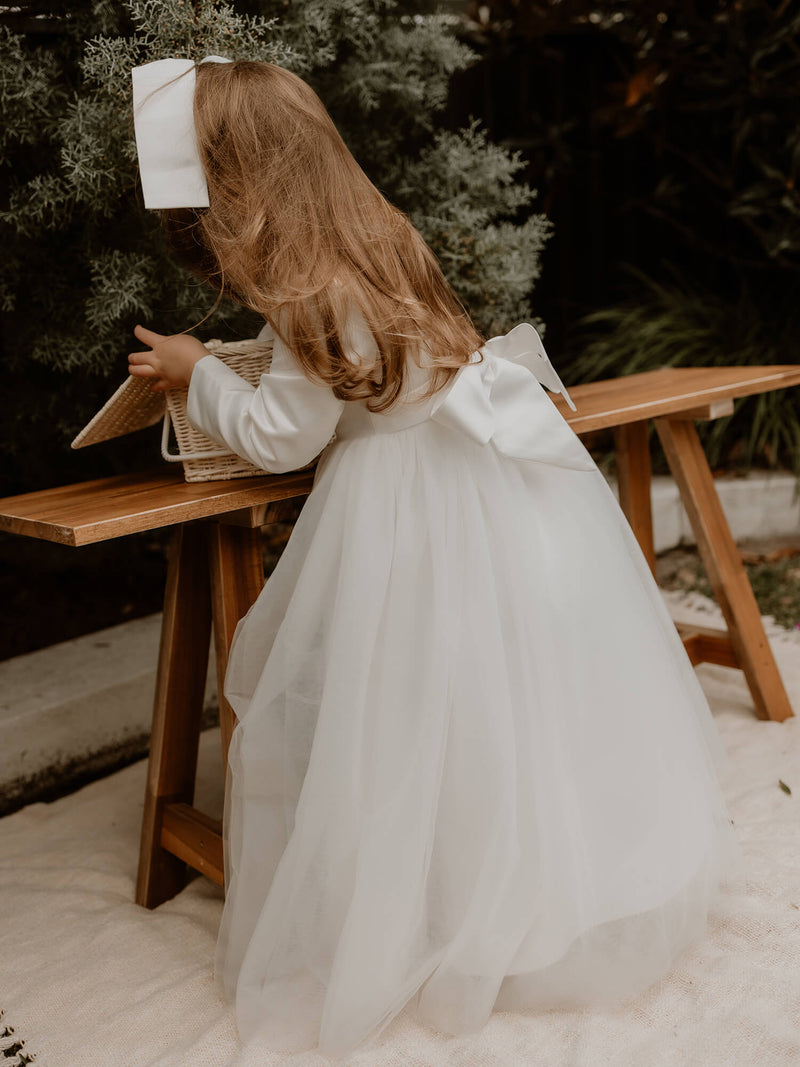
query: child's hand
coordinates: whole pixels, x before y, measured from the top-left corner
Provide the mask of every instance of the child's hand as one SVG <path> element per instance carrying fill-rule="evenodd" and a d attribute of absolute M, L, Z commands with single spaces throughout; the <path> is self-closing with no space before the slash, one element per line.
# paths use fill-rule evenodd
<path fill-rule="evenodd" d="M 173 388 L 188 387 L 195 364 L 209 353 L 205 346 L 197 339 L 185 334 L 168 336 L 159 334 L 138 325 L 133 329 L 137 339 L 151 347 L 152 351 L 129 354 L 129 373 L 134 376 L 152 378 L 152 391 L 163 391 Z"/>

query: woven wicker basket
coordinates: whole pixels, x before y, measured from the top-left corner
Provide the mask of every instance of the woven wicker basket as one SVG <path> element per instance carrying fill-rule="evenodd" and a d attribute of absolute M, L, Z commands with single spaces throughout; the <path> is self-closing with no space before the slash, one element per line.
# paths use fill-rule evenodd
<path fill-rule="evenodd" d="M 162 454 L 169 462 L 182 462 L 186 482 L 221 480 L 259 475 L 265 473 L 196 430 L 189 422 L 186 414 L 188 389 L 177 389 L 153 393 L 148 379 L 129 377 L 73 440 L 72 447 L 77 448 L 106 440 L 153 425 L 163 417 Z M 234 342 L 209 341 L 205 345 L 213 355 L 229 366 L 253 386 L 257 386 L 261 376 L 269 371 L 272 357 L 272 340 L 251 339 Z M 169 451 L 170 426 L 174 430 L 178 451 L 174 453 Z"/>
<path fill-rule="evenodd" d="M 172 389 L 165 393 L 167 410 L 164 419 L 162 439 L 162 457 L 169 462 L 183 462 L 185 481 L 194 482 L 231 479 L 264 474 L 263 470 L 222 447 L 192 426 L 187 417 L 188 389 Z M 247 340 L 225 343 L 214 340 L 205 345 L 213 355 L 229 366 L 250 384 L 257 387 L 262 374 L 269 372 L 272 356 L 272 341 Z M 170 423 L 174 432 L 178 447 L 177 453 L 169 452 L 169 437 Z"/>

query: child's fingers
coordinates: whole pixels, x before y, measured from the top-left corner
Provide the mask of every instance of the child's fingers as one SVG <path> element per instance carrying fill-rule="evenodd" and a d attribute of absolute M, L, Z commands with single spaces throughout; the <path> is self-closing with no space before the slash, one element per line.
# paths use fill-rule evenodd
<path fill-rule="evenodd" d="M 129 362 L 129 374 L 135 377 L 160 378 L 160 371 L 147 364 L 136 364 Z"/>
<path fill-rule="evenodd" d="M 133 372 L 133 368 L 149 368 L 157 375 L 161 373 L 161 364 L 154 352 L 141 352 L 129 353 L 128 358 L 129 371 Z"/>
<path fill-rule="evenodd" d="M 167 339 L 168 335 L 162 335 L 148 329 L 140 325 L 136 325 L 133 331 L 138 340 L 153 347 L 157 344 L 162 342 Z"/>

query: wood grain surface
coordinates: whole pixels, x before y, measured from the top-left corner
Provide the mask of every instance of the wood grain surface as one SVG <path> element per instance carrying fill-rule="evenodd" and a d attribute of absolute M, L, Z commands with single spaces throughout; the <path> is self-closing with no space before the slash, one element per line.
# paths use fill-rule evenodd
<path fill-rule="evenodd" d="M 160 842 L 162 849 L 207 877 L 221 887 L 224 883 L 224 864 L 222 830 L 221 821 L 213 818 L 184 803 L 169 803 L 164 806 Z"/>
<path fill-rule="evenodd" d="M 191 803 L 193 799 L 199 738 L 212 624 L 207 542 L 207 531 L 203 526 L 190 524 L 178 528 L 174 534 L 167 578 L 155 694 L 147 781 L 145 794 L 136 899 L 144 907 L 154 907 L 175 894 L 184 886 L 186 875 L 184 862 L 162 847 L 161 837 L 164 808 L 167 803 Z"/>
<path fill-rule="evenodd" d="M 570 395 L 577 408 L 576 412 L 570 411 L 562 397 L 556 397 L 553 402 L 578 435 L 593 431 L 666 415 L 674 416 L 724 400 L 758 394 L 800 384 L 800 364 L 755 367 L 666 368 L 570 387 Z"/>
<path fill-rule="evenodd" d="M 620 504 L 629 522 L 652 573 L 655 575 L 656 558 L 654 543 L 651 496 L 651 465 L 649 445 L 649 422 L 645 420 L 626 424 L 614 428 L 614 441 Z"/>
<path fill-rule="evenodd" d="M 682 420 L 656 419 L 655 424 L 673 476 L 680 492 L 715 599 L 724 616 L 731 646 L 739 666 L 745 674 L 759 719 L 782 721 L 793 715 L 761 618 L 761 614 L 717 494 L 709 467 L 694 424 Z"/>
<path fill-rule="evenodd" d="M 124 475 L 49 489 L 0 500 L 0 530 L 76 546 L 202 518 L 207 518 L 307 495 L 313 486 L 313 469 L 278 475 L 200 483 L 185 483 L 180 472 Z M 560 396 L 553 401 L 578 435 L 604 428 L 617 427 L 658 417 L 710 417 L 730 411 L 723 401 L 800 384 L 800 365 L 755 367 L 667 368 L 572 387 L 570 393 L 578 411 L 570 411 Z"/>
<path fill-rule="evenodd" d="M 227 771 L 228 749 L 236 722 L 235 713 L 223 694 L 229 651 L 237 625 L 255 601 L 264 585 L 264 572 L 261 550 L 261 531 L 257 529 L 214 523 L 209 525 L 209 558 L 211 578 L 211 596 L 221 734 L 223 777 Z"/>
<path fill-rule="evenodd" d="M 76 546 L 88 544 L 138 532 L 218 515 L 276 501 L 305 496 L 310 492 L 313 482 L 313 470 L 286 474 L 200 483 L 186 483 L 179 472 L 122 475 L 0 499 L 0 530 Z"/>

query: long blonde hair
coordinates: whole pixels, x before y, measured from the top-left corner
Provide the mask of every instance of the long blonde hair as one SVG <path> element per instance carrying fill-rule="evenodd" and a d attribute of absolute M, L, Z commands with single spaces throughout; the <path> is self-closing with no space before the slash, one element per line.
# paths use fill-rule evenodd
<path fill-rule="evenodd" d="M 194 114 L 199 147 L 208 182 L 210 207 L 203 211 L 170 211 L 165 221 L 173 246 L 185 263 L 222 292 L 260 313 L 284 339 L 310 378 L 328 385 L 342 400 L 367 399 L 373 411 L 388 409 L 402 391 L 407 356 L 434 364 L 429 395 L 441 388 L 484 342 L 445 279 L 435 257 L 405 215 L 388 203 L 356 163 L 319 98 L 300 78 L 279 67 L 262 62 L 238 61 L 230 64 L 204 63 L 197 68 Z M 363 363 L 348 357 L 344 336 L 346 324 L 355 307 L 361 312 L 375 340 L 378 356 Z"/>

